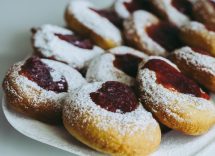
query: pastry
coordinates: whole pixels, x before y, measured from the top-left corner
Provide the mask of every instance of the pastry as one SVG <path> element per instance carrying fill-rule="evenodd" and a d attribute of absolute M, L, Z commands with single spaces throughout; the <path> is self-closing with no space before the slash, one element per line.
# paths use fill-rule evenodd
<path fill-rule="evenodd" d="M 199 135 L 204 133 L 215 124 L 215 107 L 213 103 L 209 100 L 210 98 L 208 94 L 201 90 L 201 88 L 192 80 L 187 77 L 181 73 L 179 69 L 172 63 L 166 59 L 161 57 L 151 57 L 141 63 L 138 74 L 137 79 L 139 88 L 139 92 L 140 98 L 145 108 L 150 111 L 153 115 L 158 120 L 165 125 L 175 130 L 177 130 L 189 135 Z"/>
<path fill-rule="evenodd" d="M 35 50 L 35 54 L 43 58 L 53 59 L 67 64 L 74 68 L 79 70 L 83 68 L 86 68 L 90 60 L 96 56 L 104 52 L 103 51 L 100 47 L 94 45 L 91 40 L 81 37 L 69 30 L 68 29 L 57 26 L 51 25 L 44 25 L 40 27 L 35 29 L 32 29 L 33 33 L 33 37 L 32 38 L 33 42 L 33 46 Z"/>
<path fill-rule="evenodd" d="M 65 102 L 63 112 L 63 122 L 65 127 L 71 135 L 80 141 L 94 149 L 111 155 L 137 156 L 142 155 L 148 155 L 157 149 L 160 143 L 161 135 L 160 129 L 158 124 L 152 117 L 151 113 L 147 112 L 138 101 L 133 91 L 127 86 L 121 83 L 112 81 L 104 82 L 97 82 L 85 85 L 73 92 Z"/>
<path fill-rule="evenodd" d="M 58 123 L 61 121 L 62 107 L 62 100 L 70 93 L 75 89 L 86 83 L 85 79 L 74 69 L 62 63 L 50 60 L 45 59 L 41 59 L 37 57 L 32 57 L 24 61 L 19 62 L 13 65 L 8 72 L 3 82 L 3 86 L 5 93 L 6 100 L 8 105 L 16 111 L 20 112 L 24 114 L 45 122 L 50 123 Z"/>
<path fill-rule="evenodd" d="M 76 31 L 81 34 L 90 38 L 97 44 L 103 48 L 106 49 L 112 48 L 118 46 L 122 44 L 122 39 L 120 31 L 108 18 L 104 17 L 105 15 L 98 10 L 88 1 L 83 0 L 80 0 L 76 1 L 71 1 L 68 6 L 66 10 L 65 17 L 67 23 L 70 28 Z M 111 16 L 109 17 L 113 17 L 115 16 Z"/>
<path fill-rule="evenodd" d="M 149 1 L 150 0 L 116 0 L 114 4 L 114 8 L 116 12 L 119 16 L 120 17 L 124 19 L 125 19 L 131 16 L 132 13 L 138 10 L 143 10 L 152 11 Z"/>
<path fill-rule="evenodd" d="M 135 78 L 137 74 L 138 66 L 138 65 L 142 60 L 144 58 L 148 56 L 141 52 L 131 48 L 123 46 L 120 47 L 117 47 L 109 50 L 109 53 L 104 54 L 97 57 L 91 62 L 87 71 L 86 78 L 89 81 L 87 82 L 103 81 L 103 82 L 112 80 L 113 81 L 118 81 L 126 84 L 130 86 L 134 86 L 135 82 Z"/>
<path fill-rule="evenodd" d="M 213 0 L 196 0 L 196 1 L 193 6 L 193 15 L 195 19 L 209 26 L 214 27 L 215 25 L 215 1 Z"/>
<path fill-rule="evenodd" d="M 165 56 L 170 52 L 182 46 L 183 45 L 179 37 L 178 36 L 179 31 L 176 27 L 168 23 L 169 22 L 160 21 L 157 17 L 150 13 L 145 11 L 137 11 L 133 13 L 133 15 L 124 22 L 124 31 L 125 37 L 129 45 L 131 45 L 142 51 L 143 51 L 150 55 L 158 55 Z"/>
<path fill-rule="evenodd" d="M 184 25 L 180 28 L 180 34 L 181 38 L 188 46 L 198 48 L 206 51 L 207 52 L 208 52 L 214 56 L 215 56 L 215 32 L 208 27 L 198 22 L 191 22 Z"/>
<path fill-rule="evenodd" d="M 186 23 L 190 21 L 190 18 L 192 14 L 192 3 L 188 0 L 150 0 L 151 3 L 156 13 L 164 19 L 175 25 L 179 27 Z"/>
<path fill-rule="evenodd" d="M 184 48 L 179 49 L 174 52 L 170 54 L 169 58 L 175 63 L 182 72 L 188 76 L 196 81 L 207 89 L 211 91 L 215 92 L 215 58 L 213 57 L 209 54 L 199 49 L 192 48 L 186 47 L 182 47 Z"/>

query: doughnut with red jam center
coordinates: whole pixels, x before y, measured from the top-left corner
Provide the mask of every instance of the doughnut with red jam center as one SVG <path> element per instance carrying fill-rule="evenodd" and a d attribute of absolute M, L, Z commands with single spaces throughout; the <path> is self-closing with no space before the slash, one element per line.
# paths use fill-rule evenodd
<path fill-rule="evenodd" d="M 76 69 L 80 70 L 87 67 L 90 60 L 96 56 L 104 52 L 103 51 L 103 50 L 97 46 L 95 46 L 91 40 L 80 36 L 67 29 L 58 26 L 50 25 L 47 24 L 33 30 L 32 36 L 33 46 L 35 50 L 35 54 L 40 57 L 45 58 L 51 59 L 65 63 Z"/>
<path fill-rule="evenodd" d="M 129 19 L 125 20 L 124 27 L 124 31 L 125 37 L 129 45 L 133 46 L 140 50 L 145 51 L 147 54 L 152 55 L 159 55 L 164 56 L 166 55 L 173 50 L 174 50 L 182 46 L 183 44 L 179 37 L 179 32 L 178 28 L 173 25 L 163 21 L 159 20 L 157 17 L 150 13 L 145 11 L 135 11 Z"/>
<path fill-rule="evenodd" d="M 215 1 L 213 0 L 198 0 L 194 3 L 193 8 L 193 15 L 195 19 L 203 23 L 212 27 L 214 27 L 215 23 Z"/>
<path fill-rule="evenodd" d="M 179 27 L 186 23 L 190 21 L 190 18 L 192 18 L 192 3 L 188 0 L 150 0 L 152 6 L 156 13 L 164 19 L 175 25 Z"/>
<path fill-rule="evenodd" d="M 102 81 L 102 82 L 109 81 L 118 81 L 126 84 L 130 86 L 134 86 L 135 82 L 135 76 L 136 78 L 139 63 L 145 58 L 148 56 L 142 52 L 136 50 L 125 46 L 120 46 L 122 47 L 117 47 L 109 50 L 110 53 L 108 53 L 101 55 L 97 57 L 91 62 L 87 71 L 86 78 L 89 82 Z"/>
<path fill-rule="evenodd" d="M 24 114 L 32 117 L 39 120 L 50 123 L 58 123 L 61 121 L 62 105 L 62 100 L 70 93 L 75 89 L 86 83 L 85 79 L 81 75 L 78 71 L 62 63 L 55 61 L 45 59 L 41 59 L 37 57 L 32 57 L 24 61 L 18 62 L 11 67 L 6 76 L 3 83 L 7 104 L 16 111 L 20 112 Z"/>
<path fill-rule="evenodd" d="M 170 54 L 169 58 L 178 66 L 181 71 L 189 77 L 195 80 L 200 84 L 202 85 L 207 89 L 213 92 L 215 92 L 215 58 L 206 52 L 200 49 L 196 48 L 182 47 L 184 48 L 179 49 L 174 52 Z"/>
<path fill-rule="evenodd" d="M 114 4 L 114 8 L 116 12 L 121 18 L 125 19 L 131 16 L 132 13 L 138 10 L 143 10 L 152 11 L 152 9 L 149 1 L 147 0 L 116 0 Z"/>
<path fill-rule="evenodd" d="M 94 42 L 103 48 L 106 49 L 112 48 L 118 46 L 122 44 L 122 37 L 120 31 L 112 22 L 113 22 L 117 25 L 121 25 L 121 19 L 116 17 L 118 16 L 113 11 L 112 13 L 107 11 L 98 10 L 93 4 L 88 1 L 83 0 L 79 0 L 77 1 L 70 1 L 65 13 L 65 18 L 67 23 L 70 28 L 83 35 L 84 36 L 91 38 Z"/>
<path fill-rule="evenodd" d="M 152 117 L 151 113 L 147 112 L 139 102 L 131 88 L 119 82 L 109 81 L 104 83 L 100 82 L 91 83 L 83 86 L 78 89 L 67 98 L 63 110 L 63 119 L 64 125 L 68 132 L 77 139 L 94 149 L 111 155 L 133 155 L 131 156 L 147 155 L 156 150 L 160 142 L 161 132 L 158 124 Z M 136 144 L 138 141 L 138 147 Z"/>
<path fill-rule="evenodd" d="M 184 25 L 180 28 L 180 37 L 184 43 L 191 47 L 195 47 L 199 49 L 201 49 L 209 53 L 214 56 L 215 56 L 215 36 L 214 27 L 208 26 L 198 22 L 191 22 Z"/>
<path fill-rule="evenodd" d="M 139 88 L 139 92 L 140 98 L 143 103 L 144 107 L 148 110 L 162 123 L 168 127 L 182 132 L 189 135 L 199 135 L 204 133 L 215 124 L 215 107 L 213 103 L 209 100 L 210 98 L 208 94 L 203 91 L 195 82 L 187 77 L 181 73 L 179 69 L 172 63 L 166 59 L 161 57 L 151 57 L 140 64 L 138 75 L 137 78 Z"/>

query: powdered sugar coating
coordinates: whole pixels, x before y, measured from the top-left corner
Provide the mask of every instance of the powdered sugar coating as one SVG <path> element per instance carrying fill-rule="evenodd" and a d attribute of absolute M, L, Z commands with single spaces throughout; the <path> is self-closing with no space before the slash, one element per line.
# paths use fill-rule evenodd
<path fill-rule="evenodd" d="M 189 65 L 195 66 L 198 70 L 209 73 L 213 75 L 215 75 L 215 58 L 211 56 L 205 55 L 195 52 L 189 47 L 183 47 L 183 48 L 176 50 L 173 54 L 177 56 L 177 59 L 182 60 L 186 60 L 186 64 Z"/>
<path fill-rule="evenodd" d="M 84 86 L 76 90 L 74 93 L 70 94 L 70 97 L 66 99 L 63 114 L 68 120 L 73 119 L 73 120 L 77 119 L 78 120 L 83 118 L 83 122 L 82 124 L 86 123 L 93 122 L 96 129 L 100 129 L 102 131 L 106 131 L 106 132 L 111 128 L 116 130 L 119 134 L 123 136 L 127 135 L 131 135 L 139 131 L 143 131 L 145 129 L 150 125 L 151 126 L 158 126 L 157 122 L 153 119 L 152 115 L 143 108 L 141 104 L 134 111 L 125 113 L 124 114 L 118 113 L 114 113 L 102 108 L 98 105 L 94 103 L 90 97 L 90 93 L 94 92 L 101 88 L 103 83 L 99 82 L 95 82 Z M 76 114 L 72 112 L 76 112 L 78 111 L 79 116 L 73 115 Z M 88 118 L 84 118 L 84 114 L 88 114 Z M 70 123 L 71 125 L 74 123 Z M 96 122 L 99 121 L 101 122 Z"/>
<path fill-rule="evenodd" d="M 151 0 L 153 5 L 159 10 L 161 10 L 163 12 L 170 22 L 174 24 L 179 27 L 190 21 L 189 17 L 179 11 L 173 6 L 172 5 L 172 0 Z"/>
<path fill-rule="evenodd" d="M 42 62 L 52 69 L 51 74 L 53 81 L 59 81 L 62 76 L 64 76 L 67 82 L 68 86 L 68 92 L 57 93 L 53 91 L 48 91 L 39 86 L 34 82 L 30 80 L 26 77 L 19 74 L 19 70 L 20 72 L 22 65 L 26 62 L 24 61 L 19 62 L 12 66 L 12 67 L 8 72 L 9 75 L 10 73 L 10 78 L 13 84 L 14 85 L 18 87 L 19 88 L 14 89 L 12 85 L 6 80 L 7 86 L 6 84 L 7 90 L 8 90 L 21 99 L 24 97 L 30 99 L 28 99 L 31 104 L 32 105 L 36 106 L 39 104 L 48 102 L 52 101 L 53 107 L 57 108 L 55 109 L 59 109 L 62 107 L 60 102 L 67 94 L 72 92 L 75 89 L 86 83 L 86 80 L 82 77 L 80 73 L 74 69 L 62 63 L 50 60 L 45 59 L 41 59 Z"/>
<path fill-rule="evenodd" d="M 150 103 L 154 105 L 155 107 L 160 105 L 164 105 L 166 113 L 170 116 L 171 116 L 180 122 L 184 120 L 177 112 L 184 113 L 182 114 L 192 115 L 192 112 L 188 112 L 188 111 L 190 107 L 194 108 L 198 110 L 206 111 L 215 112 L 215 108 L 212 102 L 202 98 L 192 96 L 194 95 L 185 94 L 177 92 L 174 92 L 168 89 L 167 89 L 160 84 L 156 83 L 156 72 L 152 71 L 147 68 L 143 69 L 140 68 L 138 78 L 140 92 L 145 94 L 141 94 L 141 99 Z M 166 61 L 169 64 L 172 65 L 172 63 L 170 64 L 168 60 L 161 58 L 161 59 Z M 156 110 L 152 110 L 153 113 L 156 113 Z M 143 67 L 144 63 L 140 65 Z M 159 57 L 155 58 L 159 60 Z M 152 59 L 154 58 L 148 58 L 150 59 L 148 60 Z M 173 108 L 174 112 L 172 110 Z M 215 113 L 214 116 L 215 118 Z"/>
<path fill-rule="evenodd" d="M 133 86 L 135 83 L 135 78 L 132 77 L 128 75 L 114 66 L 113 61 L 114 63 L 115 58 L 114 54 L 118 54 L 120 55 L 127 54 L 131 54 L 138 57 L 143 59 L 147 57 L 148 56 L 141 52 L 128 47 L 123 46 L 121 47 L 117 47 L 109 50 L 110 53 L 104 54 L 96 58 L 90 63 L 86 76 L 87 81 L 90 82 L 94 82 L 99 81 L 103 82 L 108 81 L 118 81 L 126 84 L 130 86 Z"/>
<path fill-rule="evenodd" d="M 53 57 L 57 60 L 60 61 L 64 62 L 75 68 L 80 69 L 88 65 L 89 61 L 96 56 L 102 53 L 103 53 L 103 49 L 97 46 L 93 46 L 93 49 L 86 49 L 80 48 L 72 44 L 60 39 L 59 37 L 54 34 L 71 35 L 75 34 L 71 31 L 67 29 L 57 26 L 47 24 L 38 28 L 36 32 L 33 36 L 33 45 L 43 56 L 48 58 Z"/>
<path fill-rule="evenodd" d="M 151 55 L 166 55 L 167 51 L 150 37 L 149 36 L 146 31 L 146 28 L 152 25 L 157 24 L 159 23 L 159 19 L 157 17 L 150 13 L 145 11 L 139 10 L 140 11 L 135 11 L 130 18 L 125 21 L 124 24 L 125 29 L 127 32 L 127 34 L 133 34 L 137 35 L 136 39 L 137 38 L 142 46 L 147 47 L 145 48 L 149 50 L 147 52 Z"/>
<path fill-rule="evenodd" d="M 114 8 L 116 12 L 121 18 L 125 19 L 129 17 L 130 17 L 131 14 L 130 13 L 127 9 L 123 3 L 125 2 L 129 3 L 133 0 L 116 0 L 116 2 L 114 4 Z"/>
<path fill-rule="evenodd" d="M 120 32 L 118 28 L 112 24 L 109 20 L 104 17 L 101 16 L 94 11 L 89 8 L 95 8 L 95 6 L 91 3 L 89 1 L 81 0 L 71 0 L 68 7 L 67 11 L 72 15 L 81 23 L 86 27 L 97 34 L 99 36 L 108 40 L 110 40 L 114 41 L 117 45 L 121 45 L 122 41 L 121 33 Z"/>
<path fill-rule="evenodd" d="M 204 33 L 209 36 L 215 36 L 215 32 L 211 31 L 210 31 L 206 28 L 204 24 L 200 23 L 200 22 L 193 21 L 185 24 L 181 27 L 182 31 L 184 30 L 197 33 L 199 34 L 200 33 Z"/>

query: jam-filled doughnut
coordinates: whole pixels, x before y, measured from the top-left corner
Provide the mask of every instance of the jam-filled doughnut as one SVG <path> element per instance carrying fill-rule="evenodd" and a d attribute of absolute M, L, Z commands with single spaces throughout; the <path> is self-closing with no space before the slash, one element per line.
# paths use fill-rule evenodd
<path fill-rule="evenodd" d="M 119 82 L 109 81 L 104 83 L 100 82 L 96 82 L 82 86 L 82 87 L 76 90 L 66 99 L 63 110 L 63 122 L 65 127 L 69 132 L 72 135 L 80 141 L 94 149 L 108 154 L 115 155 L 135 156 L 146 155 L 156 150 L 156 149 L 160 143 L 161 135 L 160 129 L 158 124 L 152 117 L 151 113 L 147 112 L 138 101 L 134 93 L 131 88 Z"/>
<path fill-rule="evenodd" d="M 50 25 L 44 25 L 40 27 L 35 29 L 32 29 L 33 33 L 33 46 L 37 55 L 42 56 L 40 57 L 52 59 L 63 62 L 77 69 L 81 69 L 84 67 L 86 67 L 90 60 L 94 57 L 102 53 L 104 51 L 99 47 L 94 45 L 91 40 L 81 37 L 69 30 L 58 26 Z"/>
<path fill-rule="evenodd" d="M 215 58 L 206 52 L 201 50 L 202 49 L 197 49 L 193 48 L 185 47 L 180 49 L 179 49 L 174 52 L 170 54 L 169 58 L 177 65 L 180 70 L 188 76 L 194 79 L 199 83 L 209 90 L 215 92 Z"/>
<path fill-rule="evenodd" d="M 110 53 L 108 53 L 101 55 L 97 57 L 91 62 L 87 71 L 86 78 L 89 82 L 102 81 L 110 81 L 110 80 L 114 81 L 118 81 L 126 84 L 130 86 L 133 86 L 135 82 L 135 76 L 136 78 L 139 63 L 141 62 L 143 58 L 147 57 L 148 56 L 141 52 L 129 47 L 121 46 L 122 47 L 117 47 L 109 50 Z"/>
<path fill-rule="evenodd" d="M 150 0 L 154 9 L 156 13 L 164 19 L 175 25 L 179 27 L 184 24 L 190 21 L 190 17 L 192 13 L 192 3 L 188 0 Z"/>
<path fill-rule="evenodd" d="M 198 22 L 191 22 L 184 25 L 180 28 L 180 34 L 181 38 L 185 43 L 191 47 L 199 48 L 204 50 L 210 53 L 214 56 L 215 56 L 215 33 L 213 28 L 211 27 L 207 27 L 204 25 Z"/>
<path fill-rule="evenodd" d="M 88 37 L 90 38 L 96 43 L 103 48 L 106 49 L 112 48 L 121 45 L 122 41 L 122 39 L 120 31 L 106 16 L 110 18 L 114 18 L 117 16 L 115 15 L 107 15 L 100 10 L 96 9 L 89 1 L 81 0 L 77 0 L 79 1 L 71 1 L 68 6 L 66 10 L 65 17 L 67 23 L 69 27 L 83 35 Z"/>
<path fill-rule="evenodd" d="M 201 90 L 201 89 L 194 81 L 183 75 L 175 65 L 166 59 L 159 57 L 151 57 L 141 64 L 139 68 L 138 79 L 139 92 L 140 98 L 143 103 L 144 107 L 148 109 L 160 122 L 169 127 L 173 129 L 178 130 L 186 134 L 193 135 L 199 135 L 204 133 L 215 124 L 215 107 L 213 103 L 209 100 L 209 95 Z"/>
<path fill-rule="evenodd" d="M 61 121 L 62 105 L 62 99 L 75 89 L 86 83 L 85 79 L 81 75 L 81 74 L 71 67 L 59 62 L 51 60 L 45 59 L 41 59 L 37 57 L 32 57 L 24 61 L 18 62 L 11 67 L 6 76 L 3 83 L 3 87 L 5 92 L 6 100 L 8 105 L 15 110 L 24 114 L 45 122 L 52 123 L 57 123 Z"/>
<path fill-rule="evenodd" d="M 207 25 L 214 27 L 215 23 L 215 1 L 213 0 L 196 0 L 196 1 L 193 6 L 193 15 L 195 19 Z"/>
<path fill-rule="evenodd" d="M 138 10 L 150 10 L 151 12 L 151 7 L 149 1 L 147 0 L 116 0 L 114 4 L 114 8 L 116 12 L 121 18 L 125 19 L 131 16 L 132 13 Z"/>
<path fill-rule="evenodd" d="M 144 51 L 150 55 L 160 55 L 164 56 L 166 55 L 177 48 L 181 47 L 182 44 L 178 35 L 179 32 L 177 28 L 171 24 L 167 23 L 169 22 L 160 21 L 157 17 L 150 13 L 145 11 L 139 11 L 141 10 L 134 12 L 131 17 L 126 20 L 125 20 L 124 24 L 125 32 L 124 30 L 125 37 L 128 43 L 129 44 L 133 46 L 142 51 Z"/>

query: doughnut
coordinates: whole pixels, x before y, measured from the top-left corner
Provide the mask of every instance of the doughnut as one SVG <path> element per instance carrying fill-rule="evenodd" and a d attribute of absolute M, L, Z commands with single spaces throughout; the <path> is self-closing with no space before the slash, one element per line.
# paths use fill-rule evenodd
<path fill-rule="evenodd" d="M 19 62 L 13 65 L 8 72 L 4 80 L 3 84 L 3 88 L 5 92 L 6 101 L 9 106 L 16 111 L 23 113 L 23 114 L 45 122 L 53 124 L 57 124 L 61 122 L 62 108 L 62 100 L 70 93 L 75 89 L 86 83 L 86 81 L 79 72 L 69 66 L 59 62 L 51 60 L 45 59 L 41 59 L 37 57 L 32 57 L 24 61 Z"/>
<path fill-rule="evenodd" d="M 74 30 L 81 34 L 90 38 L 97 44 L 103 48 L 106 49 L 112 48 L 118 46 L 122 44 L 122 39 L 120 30 L 107 18 L 107 16 L 110 18 L 117 18 L 116 12 L 111 14 L 101 10 L 99 10 L 88 1 L 83 0 L 79 0 L 77 1 L 70 1 L 65 13 L 65 19 L 69 27 Z"/>
<path fill-rule="evenodd" d="M 51 59 L 66 63 L 67 64 L 74 68 L 79 70 L 86 67 L 91 59 L 100 54 L 104 52 L 103 51 L 100 47 L 94 45 L 91 40 L 81 37 L 69 30 L 61 27 L 47 24 L 35 29 L 32 29 L 33 33 L 32 39 L 33 41 L 33 46 L 35 50 L 35 54 L 40 57 L 45 58 Z"/>
<path fill-rule="evenodd" d="M 101 81 L 105 82 L 106 81 L 118 81 L 126 84 L 130 86 L 134 86 L 135 82 L 135 78 L 137 74 L 138 66 L 138 65 L 142 60 L 143 58 L 147 57 L 147 55 L 141 52 L 129 47 L 124 46 L 120 46 L 109 50 L 109 53 L 104 54 L 97 57 L 91 62 L 87 71 L 86 78 L 88 82 L 92 82 Z"/>
<path fill-rule="evenodd" d="M 195 19 L 207 25 L 214 27 L 215 23 L 215 1 L 213 0 L 196 0 L 196 1 L 193 6 L 193 15 Z"/>
<path fill-rule="evenodd" d="M 204 25 L 198 22 L 191 22 L 184 25 L 180 28 L 180 36 L 184 43 L 185 42 L 188 46 L 198 48 L 204 50 L 208 52 L 214 56 L 215 56 L 215 33 L 213 29 L 210 28 L 212 27 L 207 27 Z"/>
<path fill-rule="evenodd" d="M 209 90 L 215 92 L 215 58 L 206 52 L 199 49 L 192 48 L 186 47 L 182 47 L 184 48 L 179 49 L 172 53 L 171 53 L 169 57 L 171 61 L 173 61 L 184 74 L 191 78 L 195 80 L 200 84 Z"/>
<path fill-rule="evenodd" d="M 143 10 L 152 11 L 151 8 L 149 1 L 147 0 L 141 1 L 143 0 L 116 0 L 114 4 L 114 8 L 119 17 L 123 18 L 121 19 L 126 19 L 130 17 L 132 13 L 138 10 Z"/>
<path fill-rule="evenodd" d="M 124 21 L 124 34 L 127 41 L 129 45 L 133 46 L 138 49 L 145 52 L 150 55 L 158 55 L 165 56 L 170 52 L 182 46 L 182 43 L 178 35 L 179 33 L 178 29 L 174 26 L 168 23 L 169 22 L 160 21 L 157 17 L 152 14 L 148 12 L 139 10 L 139 11 L 134 12 L 131 17 Z"/>
<path fill-rule="evenodd" d="M 188 0 L 150 0 L 151 3 L 156 13 L 164 19 L 175 25 L 179 27 L 186 23 L 190 21 L 190 18 L 192 14 L 192 3 Z"/>
<path fill-rule="evenodd" d="M 143 155 L 148 155 L 157 149 L 160 143 L 161 135 L 160 129 L 158 123 L 152 117 L 151 113 L 147 112 L 138 101 L 133 91 L 127 86 L 119 82 L 111 81 L 105 82 L 95 82 L 90 84 L 84 85 L 71 94 L 64 103 L 63 114 L 63 123 L 68 132 L 77 139 L 95 150 L 112 155 L 136 156 Z"/>
<path fill-rule="evenodd" d="M 195 82 L 184 75 L 180 71 L 176 66 L 176 65 L 164 58 L 156 56 L 147 59 L 140 64 L 137 79 L 137 83 L 139 87 L 139 95 L 142 102 L 145 108 L 151 112 L 156 119 L 168 127 L 172 129 L 177 130 L 186 134 L 191 135 L 200 135 L 206 132 L 214 125 L 215 121 L 215 107 L 212 101 L 210 101 L 210 96 L 201 89 Z"/>

